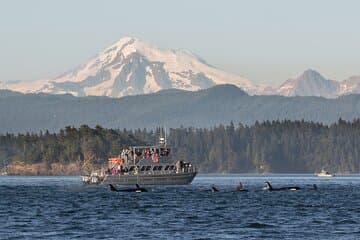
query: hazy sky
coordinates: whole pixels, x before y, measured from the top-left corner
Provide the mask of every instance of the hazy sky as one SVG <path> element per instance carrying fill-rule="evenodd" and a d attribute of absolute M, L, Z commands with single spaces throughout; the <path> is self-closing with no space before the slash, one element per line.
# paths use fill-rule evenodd
<path fill-rule="evenodd" d="M 327 0 L 262 0 L 234 1 L 220 0 L 216 1 L 206 0 L 144 0 L 118 1 L 62 0 L 57 1 L 41 0 L 24 1 L 14 0 L 0 0 L 0 81 L 31 80 L 50 78 L 75 67 L 124 36 L 133 36 L 154 43 L 163 48 L 183 48 L 191 50 L 211 64 L 228 71 L 240 74 L 255 82 L 276 85 L 291 77 L 295 77 L 307 68 L 316 69 L 328 78 L 341 80 L 352 75 L 360 75 L 360 1 L 342 0 L 335 1 Z"/>

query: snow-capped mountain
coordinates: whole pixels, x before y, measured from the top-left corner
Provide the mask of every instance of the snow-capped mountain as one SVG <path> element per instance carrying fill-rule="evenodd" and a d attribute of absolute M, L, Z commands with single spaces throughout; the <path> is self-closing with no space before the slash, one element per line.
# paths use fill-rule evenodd
<path fill-rule="evenodd" d="M 342 95 L 353 94 L 360 93 L 360 76 L 354 76 L 342 81 L 336 81 L 324 78 L 321 74 L 314 70 L 309 69 L 302 74 L 298 77 L 294 79 L 290 79 L 283 83 L 274 93 L 277 94 L 287 96 L 319 96 L 327 98 L 335 98 Z"/>
<path fill-rule="evenodd" d="M 278 88 L 276 92 L 281 95 L 288 96 L 321 96 L 329 98 L 333 98 L 338 96 L 339 88 L 339 82 L 334 81 L 332 80 L 326 79 L 320 74 L 316 71 L 310 69 L 305 71 L 302 75 L 294 79 L 290 79 L 285 82 Z"/>
<path fill-rule="evenodd" d="M 51 80 L 42 80 L 34 82 L 23 82 L 7 83 L 1 87 L 16 91 L 25 92 L 42 92 L 54 94 L 65 93 L 70 93 L 76 96 L 87 96 L 89 95 L 119 97 L 123 96 L 155 92 L 164 89 L 174 88 L 193 91 L 210 87 L 214 85 L 230 83 L 237 86 L 249 93 L 258 93 L 262 86 L 257 85 L 242 77 L 234 74 L 227 73 L 208 64 L 203 60 L 189 51 L 185 50 L 164 50 L 152 44 L 148 43 L 136 38 L 125 37 L 103 51 L 79 67 L 73 70 L 63 74 Z"/>
<path fill-rule="evenodd" d="M 250 94 L 267 95 L 274 94 L 288 96 L 320 96 L 328 98 L 334 98 L 344 94 L 360 93 L 360 76 L 354 76 L 341 82 L 327 79 L 314 70 L 307 70 L 297 78 L 288 80 L 278 87 L 258 85 L 239 75 L 228 73 L 208 64 L 204 60 L 187 50 L 165 50 L 136 38 L 124 37 L 80 66 L 53 79 L 47 80 L 8 82 L 0 82 L 0 88 L 25 93 L 37 93 L 42 92 L 52 94 L 60 94 L 69 93 L 75 96 L 100 96 L 119 97 L 130 95 L 152 93 L 160 90 L 173 88 L 192 91 L 208 88 L 215 85 L 224 84 L 233 84 Z"/>

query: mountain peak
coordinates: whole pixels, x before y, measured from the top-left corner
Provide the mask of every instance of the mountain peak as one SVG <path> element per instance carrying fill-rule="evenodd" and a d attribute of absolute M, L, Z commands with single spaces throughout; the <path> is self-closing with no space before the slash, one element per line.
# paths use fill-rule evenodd
<path fill-rule="evenodd" d="M 339 82 L 324 78 L 318 71 L 309 68 L 296 78 L 288 80 L 276 89 L 252 83 L 247 79 L 238 75 L 223 71 L 209 64 L 194 53 L 185 49 L 163 49 L 154 44 L 135 37 L 122 37 L 89 60 L 76 68 L 52 79 L 11 83 L 0 83 L 0 89 L 7 89 L 26 93 L 71 94 L 75 96 L 100 96 L 117 97 L 158 92 L 165 89 L 177 89 L 189 91 L 196 91 L 223 84 L 232 84 L 250 94 L 264 95 L 275 94 L 290 96 L 320 96 L 332 98 L 343 94 L 360 93 L 360 81 L 358 76 Z"/>
<path fill-rule="evenodd" d="M 162 49 L 158 46 L 154 44 L 135 37 L 123 37 L 116 42 L 112 45 L 104 50 L 101 54 L 106 55 L 113 53 L 118 54 L 122 54 L 126 57 L 131 54 L 136 52 L 140 54 L 145 57 L 151 61 L 164 61 L 168 60 L 173 62 L 180 59 L 189 58 L 186 60 L 195 61 L 199 61 L 203 63 L 209 65 L 205 61 L 189 50 L 185 49 Z"/>
<path fill-rule="evenodd" d="M 123 36 L 125 37 L 121 37 L 118 41 L 117 39 L 116 44 L 119 43 L 133 41 L 140 41 L 140 39 L 136 37 L 130 36 Z"/>
<path fill-rule="evenodd" d="M 300 80 L 317 80 L 321 79 L 322 80 L 327 80 L 317 71 L 312 69 L 308 69 L 306 70 L 297 78 L 295 79 Z"/>
<path fill-rule="evenodd" d="M 288 79 L 285 83 L 281 85 L 277 92 L 282 95 L 289 96 L 321 96 L 325 97 L 332 98 L 337 96 L 339 87 L 339 83 L 335 81 L 324 78 L 320 73 L 313 69 L 309 69 L 304 71 L 300 76 L 294 79 Z"/>
<path fill-rule="evenodd" d="M 208 64 L 198 56 L 188 50 L 162 49 L 153 44 L 134 37 L 123 37 L 88 61 L 73 70 L 63 74 L 53 79 L 37 83 L 36 88 L 29 84 L 21 83 L 16 87 L 24 92 L 42 92 L 54 94 L 61 94 L 68 93 L 78 96 L 87 96 L 91 95 L 100 96 L 120 97 L 128 95 L 133 95 L 151 93 L 164 89 L 168 89 L 172 88 L 191 91 L 205 89 L 218 84 L 233 84 L 250 93 L 256 93 L 258 86 L 243 77 L 225 72 Z M 12 85 L 7 83 L 7 88 L 11 89 Z"/>
<path fill-rule="evenodd" d="M 147 42 L 135 37 L 123 37 L 109 47 L 104 50 L 103 53 L 108 53 L 112 51 L 124 51 L 127 47 L 128 51 L 130 49 L 134 51 L 140 50 L 143 49 L 151 49 L 160 50 L 157 46 L 148 42 Z"/>
<path fill-rule="evenodd" d="M 318 74 L 320 73 L 316 70 L 311 68 L 306 69 L 303 73 L 313 73 Z"/>

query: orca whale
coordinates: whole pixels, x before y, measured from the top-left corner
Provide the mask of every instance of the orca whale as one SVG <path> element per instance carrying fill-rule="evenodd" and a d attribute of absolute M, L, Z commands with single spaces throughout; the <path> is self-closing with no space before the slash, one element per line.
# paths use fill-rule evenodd
<path fill-rule="evenodd" d="M 244 189 L 243 185 L 240 181 L 239 184 L 236 188 L 236 191 L 239 192 L 248 192 L 248 190 L 246 189 Z"/>
<path fill-rule="evenodd" d="M 264 186 L 263 190 L 272 191 L 279 191 L 290 190 L 294 191 L 302 189 L 301 188 L 297 186 L 293 186 L 278 188 L 273 188 L 271 184 L 267 181 L 265 181 L 265 188 Z"/>
<path fill-rule="evenodd" d="M 238 186 L 236 187 L 235 191 L 228 191 L 231 192 L 248 192 L 248 190 L 244 188 L 243 187 L 242 183 L 240 182 Z M 220 189 L 218 188 L 214 185 L 212 185 L 210 191 L 213 192 L 220 192 Z"/>
<path fill-rule="evenodd" d="M 129 188 L 119 189 L 115 188 L 112 184 L 109 184 L 110 188 L 111 191 L 120 192 L 148 192 L 147 189 L 143 188 L 142 188 L 137 184 L 136 183 L 136 188 Z"/>
<path fill-rule="evenodd" d="M 211 188 L 211 192 L 219 192 L 219 189 L 217 188 L 213 185 Z"/>

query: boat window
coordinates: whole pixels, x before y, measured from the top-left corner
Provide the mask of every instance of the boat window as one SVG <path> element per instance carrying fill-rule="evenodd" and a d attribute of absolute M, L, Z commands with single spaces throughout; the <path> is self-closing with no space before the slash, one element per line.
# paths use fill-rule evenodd
<path fill-rule="evenodd" d="M 164 170 L 168 170 L 170 166 L 168 165 L 167 165 Z"/>
<path fill-rule="evenodd" d="M 147 166 L 142 166 L 141 169 L 141 171 L 145 171 L 146 167 Z"/>
<path fill-rule="evenodd" d="M 170 165 L 170 170 L 174 170 L 175 168 L 175 166 L 173 164 L 171 167 Z"/>
<path fill-rule="evenodd" d="M 130 166 L 129 171 L 133 171 L 134 170 L 134 166 Z"/>
<path fill-rule="evenodd" d="M 154 166 L 153 169 L 153 171 L 156 171 L 157 170 L 157 166 Z"/>
<path fill-rule="evenodd" d="M 151 170 L 151 166 L 146 166 L 146 171 L 147 171 Z"/>
<path fill-rule="evenodd" d="M 162 170 L 162 167 L 164 166 L 158 166 L 157 170 L 160 170 L 158 171 Z"/>

